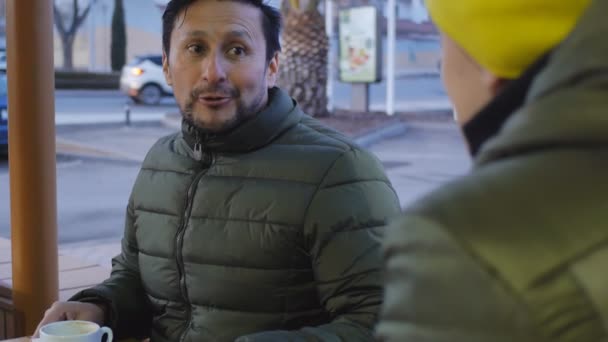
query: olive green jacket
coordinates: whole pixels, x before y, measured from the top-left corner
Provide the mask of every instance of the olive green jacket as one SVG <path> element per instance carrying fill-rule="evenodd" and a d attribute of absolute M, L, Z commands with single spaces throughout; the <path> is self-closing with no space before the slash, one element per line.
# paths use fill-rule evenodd
<path fill-rule="evenodd" d="M 525 341 L 570 342 L 607 341 L 608 335 L 608 0 L 595 0 L 571 36 L 549 56 L 544 66 L 531 77 L 530 87 L 524 94 L 523 105 L 507 119 L 500 129 L 481 145 L 472 172 L 428 195 L 406 211 L 404 216 L 387 229 L 385 244 L 386 286 L 385 299 L 376 335 L 383 341 L 414 342 L 521 342 Z"/>
<path fill-rule="evenodd" d="M 270 91 L 270 105 L 264 110 L 225 136 L 207 136 L 186 124 L 181 133 L 162 138 L 149 152 L 138 176 L 129 202 L 121 255 L 114 259 L 111 277 L 99 286 L 80 293 L 73 300 L 106 302 L 110 308 L 108 322 L 118 337 L 149 336 L 155 341 L 371 341 L 382 298 L 380 240 L 389 217 L 399 214 L 398 199 L 377 158 L 351 143 L 348 139 L 301 112 L 288 95 L 276 88 Z"/>

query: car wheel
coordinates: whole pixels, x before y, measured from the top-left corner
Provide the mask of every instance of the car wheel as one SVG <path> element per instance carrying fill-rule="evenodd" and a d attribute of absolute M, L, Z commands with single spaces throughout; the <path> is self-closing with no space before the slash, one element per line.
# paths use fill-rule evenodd
<path fill-rule="evenodd" d="M 8 145 L 0 145 L 0 160 L 4 158 L 7 159 L 8 159 Z"/>
<path fill-rule="evenodd" d="M 156 85 L 152 84 L 148 84 L 143 87 L 139 93 L 138 98 L 141 103 L 148 105 L 155 105 L 159 104 L 162 97 L 162 91 L 160 87 Z"/>

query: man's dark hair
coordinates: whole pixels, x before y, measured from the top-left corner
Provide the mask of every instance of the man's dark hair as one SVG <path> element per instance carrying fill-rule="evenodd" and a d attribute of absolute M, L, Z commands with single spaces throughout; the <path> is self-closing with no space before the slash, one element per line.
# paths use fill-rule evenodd
<path fill-rule="evenodd" d="M 282 25 L 281 20 L 281 15 L 279 11 L 273 7 L 265 3 L 264 0 L 214 0 L 217 1 L 232 1 L 247 4 L 259 8 L 262 12 L 262 23 L 266 44 L 266 58 L 267 62 L 271 60 L 275 53 L 281 51 L 280 38 L 280 34 Z M 173 30 L 175 26 L 175 22 L 177 17 L 182 11 L 186 11 L 191 4 L 197 1 L 213 1 L 211 0 L 171 0 L 167 5 L 162 17 L 163 23 L 163 33 L 162 40 L 164 52 L 168 55 L 170 50 L 171 36 Z"/>

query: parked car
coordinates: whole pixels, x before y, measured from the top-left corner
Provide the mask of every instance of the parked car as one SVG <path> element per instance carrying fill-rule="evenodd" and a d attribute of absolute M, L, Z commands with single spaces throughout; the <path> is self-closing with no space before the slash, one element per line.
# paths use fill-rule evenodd
<path fill-rule="evenodd" d="M 4 49 L 0 49 L 0 72 L 6 72 L 7 63 L 7 59 L 6 52 Z"/>
<path fill-rule="evenodd" d="M 159 103 L 164 96 L 169 96 L 173 95 L 172 89 L 166 82 L 162 69 L 162 55 L 147 55 L 136 57 L 122 68 L 120 83 L 121 90 L 134 100 L 134 102 L 150 105 L 155 105 Z"/>
<path fill-rule="evenodd" d="M 7 79 L 6 74 L 0 74 L 0 153 L 6 154 L 8 147 L 8 126 L 7 95 Z"/>

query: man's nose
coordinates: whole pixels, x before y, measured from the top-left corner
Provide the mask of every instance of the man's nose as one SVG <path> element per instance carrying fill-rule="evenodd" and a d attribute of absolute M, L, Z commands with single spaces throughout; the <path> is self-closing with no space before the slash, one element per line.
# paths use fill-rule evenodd
<path fill-rule="evenodd" d="M 222 60 L 220 56 L 211 56 L 203 62 L 203 77 L 204 81 L 209 82 L 207 83 L 213 84 L 222 82 L 226 80 L 226 75 Z"/>

